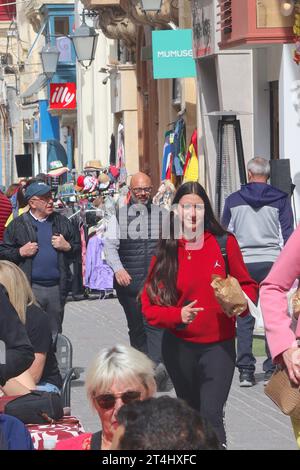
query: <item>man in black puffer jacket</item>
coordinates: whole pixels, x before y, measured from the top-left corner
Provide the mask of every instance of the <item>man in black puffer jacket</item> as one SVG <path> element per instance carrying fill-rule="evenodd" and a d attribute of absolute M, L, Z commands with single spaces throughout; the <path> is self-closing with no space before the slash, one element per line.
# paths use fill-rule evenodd
<path fill-rule="evenodd" d="M 30 211 L 18 217 L 11 222 L 4 233 L 3 242 L 0 246 L 0 258 L 13 262 L 19 266 L 27 276 L 36 297 L 43 310 L 49 315 L 53 336 L 62 331 L 62 326 L 65 302 L 68 291 L 67 285 L 68 283 L 69 265 L 80 246 L 79 232 L 75 232 L 74 228 L 66 217 L 54 212 L 53 201 L 51 193 L 51 188 L 44 183 L 37 181 L 28 186 L 25 192 L 25 197 L 30 207 Z"/>
<path fill-rule="evenodd" d="M 161 230 L 167 225 L 166 220 L 168 216 L 168 212 L 151 203 L 150 197 L 152 188 L 151 180 L 145 173 L 138 173 L 132 176 L 130 184 L 130 199 L 128 204 L 117 211 L 116 217 L 110 220 L 108 231 L 106 235 L 104 248 L 106 260 L 113 270 L 115 275 L 115 287 L 119 301 L 123 308 L 126 315 L 131 346 L 148 355 L 157 367 L 157 375 L 161 375 L 157 381 L 166 382 L 168 378 L 161 360 L 161 342 L 163 330 L 150 326 L 143 317 L 137 297 L 143 286 L 147 276 L 151 259 L 155 253 Z M 158 383 L 159 389 L 165 387 Z"/>

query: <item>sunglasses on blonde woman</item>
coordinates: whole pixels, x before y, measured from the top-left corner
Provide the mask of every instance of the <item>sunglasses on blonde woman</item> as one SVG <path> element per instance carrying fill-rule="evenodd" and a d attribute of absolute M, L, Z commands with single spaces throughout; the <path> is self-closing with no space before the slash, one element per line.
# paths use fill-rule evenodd
<path fill-rule="evenodd" d="M 112 409 L 115 406 L 117 398 L 121 398 L 123 404 L 128 404 L 133 402 L 139 400 L 141 396 L 141 392 L 139 391 L 132 391 L 130 390 L 125 392 L 114 394 L 110 393 L 102 394 L 98 395 L 95 399 L 100 408 L 108 410 L 108 409 Z"/>

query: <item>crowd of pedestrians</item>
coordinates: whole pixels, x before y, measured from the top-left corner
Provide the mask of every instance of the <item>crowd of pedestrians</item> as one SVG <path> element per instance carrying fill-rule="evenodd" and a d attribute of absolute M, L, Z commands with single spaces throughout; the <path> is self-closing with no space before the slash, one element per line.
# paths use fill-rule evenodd
<path fill-rule="evenodd" d="M 205 189 L 198 182 L 187 182 L 178 187 L 170 212 L 152 203 L 152 180 L 141 172 L 131 178 L 126 204 L 117 208 L 109 220 L 105 241 L 105 256 L 114 273 L 114 286 L 127 321 L 130 346 L 117 345 L 98 354 L 89 369 L 86 381 L 87 396 L 100 421 L 99 431 L 57 442 L 56 450 L 159 449 L 190 450 L 227 449 L 224 411 L 236 366 L 240 372 L 240 386 L 249 387 L 255 385 L 255 359 L 252 349 L 253 333 L 255 322 L 246 303 L 239 316 L 225 312 L 216 297 L 211 282 L 217 276 L 225 279 L 228 274 L 235 278 L 246 295 L 255 305 L 260 297 L 266 332 L 265 384 L 269 380 L 277 364 L 284 364 L 293 383 L 300 384 L 299 326 L 289 318 L 286 294 L 300 277 L 299 243 L 299 228 L 294 232 L 294 222 L 289 196 L 268 184 L 270 169 L 268 161 L 257 157 L 248 162 L 248 183 L 226 199 L 221 223 L 217 220 Z M 0 364 L 0 390 L 6 395 L 22 394 L 34 389 L 60 393 L 61 379 L 54 353 L 57 334 L 62 332 L 70 263 L 80 249 L 80 237 L 68 219 L 55 211 L 51 188 L 40 179 L 33 179 L 23 187 L 12 188 L 11 201 L 0 192 L 0 339 L 6 344 L 6 364 Z M 3 414 L 0 423 L 0 448 L 14 448 L 7 423 Z M 177 398 L 153 398 L 157 390 L 166 391 L 174 386 Z M 292 423 L 296 438 L 300 447 L 300 421 L 293 419 Z M 21 211 L 14 211 L 14 196 L 19 198 Z M 25 430 L 22 448 L 30 448 Z M 237 328 L 237 357 L 235 343 Z"/>

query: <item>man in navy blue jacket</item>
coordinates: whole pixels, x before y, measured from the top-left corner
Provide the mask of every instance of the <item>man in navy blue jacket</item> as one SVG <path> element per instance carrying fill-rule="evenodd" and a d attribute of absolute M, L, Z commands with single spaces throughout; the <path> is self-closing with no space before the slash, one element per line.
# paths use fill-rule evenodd
<path fill-rule="evenodd" d="M 234 233 L 239 243 L 245 263 L 251 276 L 259 283 L 266 277 L 284 245 L 293 231 L 294 227 L 293 215 L 289 195 L 266 183 L 270 175 L 270 166 L 267 160 L 258 156 L 249 161 L 247 166 L 249 183 L 242 186 L 240 190 L 232 194 L 226 199 L 222 219 L 222 223 L 230 232 Z M 252 352 L 253 331 L 256 319 L 249 315 L 243 318 L 237 317 L 237 364 L 240 374 L 240 386 L 251 386 L 255 384 L 254 374 L 256 361 Z M 262 367 L 265 373 L 265 385 L 274 369 L 268 347 L 266 342 L 267 358 Z"/>
<path fill-rule="evenodd" d="M 66 217 L 54 211 L 54 205 L 50 187 L 41 181 L 36 181 L 26 187 L 24 196 L 30 206 L 30 210 L 16 218 L 9 224 L 4 233 L 4 239 L 0 246 L 0 259 L 8 260 L 18 265 L 25 273 L 31 285 L 36 298 L 43 310 L 49 315 L 53 337 L 62 332 L 62 325 L 64 314 L 64 307 L 68 291 L 68 282 L 70 271 L 69 266 L 80 249 L 80 241 L 79 232 Z"/>

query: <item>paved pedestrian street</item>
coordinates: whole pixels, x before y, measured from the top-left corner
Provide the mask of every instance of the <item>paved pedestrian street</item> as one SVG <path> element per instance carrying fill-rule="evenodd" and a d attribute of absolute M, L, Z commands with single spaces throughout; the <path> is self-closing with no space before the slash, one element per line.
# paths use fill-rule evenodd
<path fill-rule="evenodd" d="M 263 392 L 263 382 L 262 363 L 264 358 L 259 358 L 257 364 L 257 385 L 251 388 L 240 388 L 238 384 L 238 374 L 236 373 L 227 405 L 226 414 L 226 423 L 228 442 L 228 448 L 234 450 L 250 450 L 259 449 L 264 450 L 275 449 L 288 450 L 297 449 L 294 438 L 289 418 L 281 414 Z M 90 300 L 75 302 L 68 302 L 66 308 L 63 331 L 72 341 L 74 352 L 73 365 L 86 368 L 99 349 L 121 343 L 128 344 L 128 338 L 125 317 L 116 298 L 108 300 Z M 87 401 L 84 386 L 85 371 L 78 380 L 73 382 L 71 399 L 72 413 L 80 419 L 86 431 L 94 432 L 99 429 L 99 420 Z"/>

